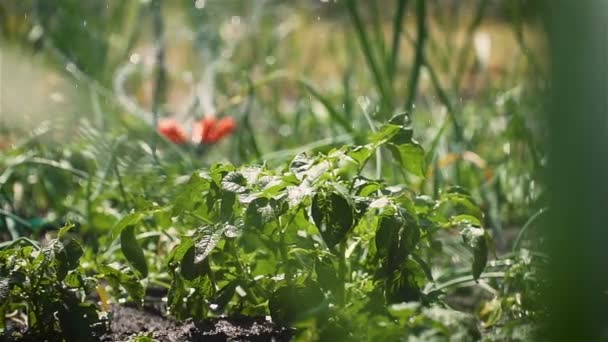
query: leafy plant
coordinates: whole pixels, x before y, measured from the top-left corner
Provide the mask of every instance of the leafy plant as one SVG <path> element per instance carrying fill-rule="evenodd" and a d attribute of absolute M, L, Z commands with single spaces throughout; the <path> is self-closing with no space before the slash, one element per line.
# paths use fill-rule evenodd
<path fill-rule="evenodd" d="M 374 155 L 384 148 L 393 149 L 395 162 L 415 175 L 422 176 L 423 149 L 412 139 L 411 129 L 400 124 L 401 116 L 382 127 L 365 145 L 341 147 L 314 157 L 301 154 L 285 167 L 276 169 L 252 166 L 235 167 L 228 164 L 214 164 L 210 169 L 197 172 L 165 204 L 152 206 L 125 216 L 113 229 L 113 235 L 120 240 L 122 253 L 138 277 L 145 278 L 148 273 L 144 251 L 135 237 L 145 219 L 161 219 L 161 213 L 184 233 L 166 259 L 171 285 L 168 298 L 171 313 L 179 318 L 196 317 L 227 313 L 269 314 L 279 323 L 317 328 L 320 333 L 344 323 L 345 311 L 355 315 L 366 315 L 370 312 L 387 317 L 389 305 L 411 301 L 436 302 L 422 291 L 433 279 L 431 268 L 437 233 L 457 229 L 473 252 L 472 275 L 478 279 L 487 261 L 489 236 L 480 225 L 483 215 L 470 196 L 460 190 L 447 191 L 438 201 L 418 194 L 404 185 L 391 186 L 382 181 L 365 178 L 362 173 Z"/>
<path fill-rule="evenodd" d="M 279 324 L 298 328 L 298 340 L 428 340 L 531 339 L 544 309 L 538 302 L 538 270 L 546 261 L 529 237 L 532 216 L 513 245 L 513 253 L 500 255 L 511 243 L 502 230 L 520 226 L 538 208 L 544 192 L 536 180 L 546 164 L 535 136 L 541 136 L 529 118 L 539 105 L 533 90 L 517 76 L 491 84 L 472 102 L 463 88 L 473 56 L 474 36 L 492 5 L 488 0 L 454 2 L 444 16 L 440 0 L 386 1 L 395 11 L 381 11 L 380 2 L 352 0 L 304 5 L 285 2 L 151 1 L 81 6 L 70 0 L 49 3 L 15 0 L 0 4 L 1 31 L 4 37 L 20 38 L 47 54 L 87 95 L 80 112 L 93 114 L 94 124 L 80 124 L 70 142 L 53 140 L 57 127 L 44 125 L 0 155 L 0 239 L 11 240 L 0 244 L 0 323 L 3 330 L 16 322 L 36 333 L 81 340 L 98 335 L 105 322 L 94 301 L 107 313 L 113 305 L 142 305 L 156 289 L 168 307 L 167 313 L 179 319 L 199 319 L 227 315 L 270 316 Z M 210 115 L 239 118 L 239 132 L 217 146 L 186 144 L 188 134 L 178 129 L 179 139 L 162 139 L 151 123 L 176 110 L 168 128 L 187 127 L 180 120 Z M 322 51 L 318 45 L 303 42 L 317 28 L 329 45 L 347 47 L 318 57 L 343 74 L 315 77 L 318 59 L 305 60 L 307 50 Z M 525 56 L 532 57 L 518 4 L 513 4 L 514 31 Z M 474 10 L 460 43 L 456 11 Z M 193 96 L 173 109 L 176 93 L 182 93 L 182 77 Z M 180 41 L 173 41 L 178 11 L 190 27 L 179 26 Z M 67 221 L 77 223 L 78 231 L 56 231 Z M 492 72 L 474 65 L 479 77 Z M 319 15 L 331 16 L 331 22 L 311 19 Z M 409 113 L 388 118 L 402 108 Z M 137 340 L 150 340 L 154 335 L 140 335 Z M 342 24 L 347 15 L 354 27 Z M 289 49 L 278 49 L 289 38 Z"/>
<path fill-rule="evenodd" d="M 0 323 L 5 329 L 6 315 L 14 311 L 23 312 L 25 321 L 30 329 L 28 333 L 34 336 L 54 336 L 59 333 L 69 340 L 92 341 L 106 330 L 99 318 L 97 308 L 93 303 L 84 299 L 94 291 L 96 283 L 95 278 L 88 276 L 79 265 L 83 251 L 77 240 L 66 235 L 72 226 L 66 226 L 60 230 L 57 237 L 42 246 L 28 239 L 20 239 L 2 247 L 0 251 Z"/>

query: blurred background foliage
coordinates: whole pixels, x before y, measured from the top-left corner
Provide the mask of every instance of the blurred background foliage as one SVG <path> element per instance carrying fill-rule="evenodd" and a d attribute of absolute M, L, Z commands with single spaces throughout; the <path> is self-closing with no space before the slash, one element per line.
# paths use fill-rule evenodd
<path fill-rule="evenodd" d="M 0 209 L 7 219 L 0 222 L 0 240 L 45 232 L 68 220 L 82 223 L 92 245 L 99 243 L 97 237 L 110 230 L 118 216 L 174 190 L 168 180 L 224 160 L 235 164 L 264 163 L 271 167 L 286 162 L 302 151 L 326 152 L 345 143 L 359 143 L 396 113 L 407 112 L 416 139 L 425 148 L 425 178 L 406 175 L 390 162 L 381 163 L 380 175 L 389 184 L 405 184 L 408 188 L 438 198 L 444 190 L 456 185 L 468 189 L 484 211 L 485 225 L 494 236 L 498 253 L 521 253 L 520 247 L 534 248 L 534 228 L 546 205 L 540 177 L 545 167 L 545 131 L 538 121 L 545 104 L 547 66 L 538 1 L 530 0 L 316 0 L 300 1 L 276 0 L 83 1 L 73 0 L 5 0 L 0 3 Z M 176 146 L 155 133 L 154 123 L 160 117 L 173 117 L 190 130 L 194 122 L 206 115 L 231 116 L 238 120 L 238 129 L 232 136 L 213 146 Z M 504 305 L 512 307 L 518 299 L 517 291 L 532 292 L 527 276 L 528 264 L 521 262 L 506 281 L 504 302 L 487 301 L 481 309 L 491 326 Z M 446 264 L 463 259 L 466 253 L 455 247 L 446 257 Z M 517 318 L 530 314 L 520 302 Z"/>
<path fill-rule="evenodd" d="M 368 43 L 362 45 L 360 31 L 348 1 L 183 1 L 22 1 L 10 0 L 0 3 L 0 23 L 2 30 L 2 147 L 18 142 L 23 133 L 43 123 L 50 128 L 45 136 L 67 144 L 83 134 L 82 121 L 92 130 L 113 131 L 141 138 L 150 132 L 153 113 L 177 118 L 188 127 L 204 114 L 230 115 L 239 118 L 240 130 L 231 139 L 206 150 L 205 158 L 188 158 L 190 165 L 201 165 L 227 159 L 238 164 L 252 161 L 280 162 L 305 149 L 325 150 L 340 143 L 359 139 L 370 132 L 369 120 L 381 122 L 400 110 L 410 113 L 416 137 L 429 152 L 429 178 L 415 183 L 436 194 L 442 184 L 457 184 L 473 190 L 484 204 L 494 227 L 521 225 L 537 209 L 540 192 L 537 176 L 543 162 L 542 131 L 535 120 L 543 105 L 538 96 L 543 90 L 546 65 L 541 62 L 545 47 L 539 31 L 538 2 L 521 0 L 425 1 L 424 13 L 416 1 L 354 2 Z M 421 15 L 424 19 L 423 62 L 417 60 L 418 27 Z M 379 71 L 369 66 L 368 50 L 377 64 L 387 68 Z M 402 10 L 404 14 L 396 25 L 396 12 Z M 393 34 L 399 23 L 400 36 Z"/>

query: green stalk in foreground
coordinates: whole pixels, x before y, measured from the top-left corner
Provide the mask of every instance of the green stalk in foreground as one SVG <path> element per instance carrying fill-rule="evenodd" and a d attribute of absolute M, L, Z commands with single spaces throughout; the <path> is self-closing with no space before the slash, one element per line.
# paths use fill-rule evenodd
<path fill-rule="evenodd" d="M 413 107 L 417 93 L 417 91 L 421 69 L 424 64 L 424 51 L 427 38 L 426 15 L 426 0 L 418 0 L 417 3 L 416 13 L 417 17 L 417 40 L 415 48 L 415 58 L 408 84 L 408 93 L 406 99 L 406 110 L 411 111 Z"/>
<path fill-rule="evenodd" d="M 607 86 L 608 82 L 608 2 L 596 0 L 545 0 L 545 16 L 551 50 L 552 65 L 551 104 L 548 108 L 546 114 L 550 136 L 550 157 L 546 177 L 549 193 L 550 209 L 543 236 L 547 241 L 550 258 L 550 266 L 544 289 L 544 296 L 549 312 L 548 325 L 542 340 L 553 341 L 596 341 L 607 339 L 608 297 L 608 232 L 606 228 L 608 213 L 606 207 L 608 192 L 608 155 L 606 151 L 608 120 Z"/>

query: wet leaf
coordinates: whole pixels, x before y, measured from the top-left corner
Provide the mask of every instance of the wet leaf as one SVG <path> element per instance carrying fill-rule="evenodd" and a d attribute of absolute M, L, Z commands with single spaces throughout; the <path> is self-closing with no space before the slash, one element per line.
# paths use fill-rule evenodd
<path fill-rule="evenodd" d="M 10 293 L 10 289 L 9 280 L 8 278 L 0 278 L 0 307 L 4 305 L 4 304 L 8 298 Z"/>
<path fill-rule="evenodd" d="M 397 144 L 390 143 L 388 147 L 396 161 L 407 171 L 412 174 L 420 177 L 424 177 L 424 150 L 420 145 L 414 142 L 407 142 L 409 143 Z"/>
<path fill-rule="evenodd" d="M 336 192 L 321 192 L 314 196 L 311 209 L 311 214 L 314 222 L 326 243 L 330 248 L 342 241 L 353 226 L 353 208 L 349 202 L 340 194 Z"/>
<path fill-rule="evenodd" d="M 314 163 L 314 159 L 308 157 L 305 153 L 302 153 L 297 155 L 291 163 L 289 167 L 290 171 L 297 176 L 299 174 L 305 172 L 310 169 L 310 168 Z"/>
<path fill-rule="evenodd" d="M 221 239 L 224 230 L 223 226 L 218 229 L 210 226 L 204 226 L 199 228 L 196 235 L 194 239 L 194 250 L 195 256 L 194 261 L 195 265 L 200 263 L 207 258 L 207 257 L 217 245 Z"/>
<path fill-rule="evenodd" d="M 144 217 L 144 213 L 140 212 L 136 212 L 129 214 L 122 219 L 116 224 L 112 230 L 112 237 L 115 238 L 120 235 L 123 230 L 124 229 L 129 226 L 132 226 L 138 224 Z"/>
<path fill-rule="evenodd" d="M 324 296 L 321 290 L 313 284 L 309 286 L 301 285 L 286 285 L 279 288 L 272 294 L 269 300 L 269 308 L 273 321 L 282 324 L 288 325 L 301 320 L 311 317 L 327 308 L 327 304 Z"/>
<path fill-rule="evenodd" d="M 276 215 L 275 210 L 270 199 L 265 198 L 261 197 L 254 200 L 248 205 L 245 216 L 245 223 L 250 226 L 257 227 L 259 228 L 272 221 L 276 219 Z"/>
<path fill-rule="evenodd" d="M 461 230 L 462 237 L 466 245 L 472 250 L 473 254 L 472 274 L 475 280 L 478 280 L 486 265 L 488 257 L 488 245 L 487 241 L 488 237 L 485 229 L 469 226 Z"/>
<path fill-rule="evenodd" d="M 246 185 L 247 181 L 243 175 L 238 172 L 234 171 L 228 173 L 223 179 L 221 183 L 223 189 L 229 192 L 237 194 L 241 194 L 247 191 Z"/>
<path fill-rule="evenodd" d="M 148 273 L 148 268 L 146 260 L 143 251 L 136 238 L 134 230 L 134 226 L 129 226 L 122 230 L 121 235 L 121 248 L 124 255 L 127 260 L 132 267 L 136 271 L 143 277 L 147 277 Z"/>
<path fill-rule="evenodd" d="M 82 246 L 75 240 L 71 239 L 65 244 L 59 241 L 54 244 L 55 261 L 57 266 L 57 276 L 59 280 L 63 280 L 66 276 L 69 271 L 76 269 L 79 265 L 80 259 L 83 254 Z"/>

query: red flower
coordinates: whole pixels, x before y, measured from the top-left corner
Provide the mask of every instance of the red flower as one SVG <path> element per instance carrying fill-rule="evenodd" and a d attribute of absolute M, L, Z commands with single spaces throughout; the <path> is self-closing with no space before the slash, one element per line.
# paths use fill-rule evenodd
<path fill-rule="evenodd" d="M 158 132 L 168 139 L 174 143 L 179 144 L 183 144 L 187 142 L 187 135 L 184 129 L 180 126 L 176 120 L 172 119 L 162 119 L 158 125 Z"/>
<path fill-rule="evenodd" d="M 225 117 L 218 120 L 214 117 L 205 117 L 195 124 L 193 131 L 193 141 L 197 143 L 206 144 L 216 143 L 223 138 L 233 132 L 236 127 L 236 121 L 230 117 Z"/>

